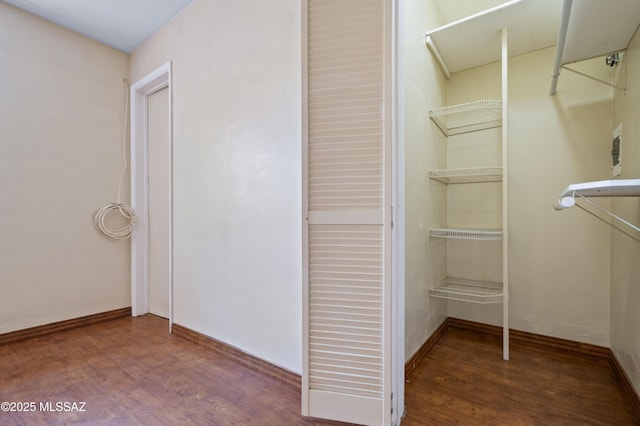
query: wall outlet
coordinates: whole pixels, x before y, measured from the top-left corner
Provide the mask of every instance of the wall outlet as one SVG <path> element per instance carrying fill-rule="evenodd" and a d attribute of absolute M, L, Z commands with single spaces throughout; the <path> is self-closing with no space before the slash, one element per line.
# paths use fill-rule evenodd
<path fill-rule="evenodd" d="M 621 160 L 621 150 L 622 128 L 622 122 L 613 130 L 612 141 L 612 150 L 611 148 L 612 163 L 611 176 L 614 177 L 621 175 L 622 171 Z"/>

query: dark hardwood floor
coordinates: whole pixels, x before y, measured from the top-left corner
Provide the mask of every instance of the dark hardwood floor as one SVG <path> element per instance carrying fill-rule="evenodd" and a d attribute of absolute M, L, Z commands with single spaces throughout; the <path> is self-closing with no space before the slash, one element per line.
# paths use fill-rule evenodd
<path fill-rule="evenodd" d="M 36 410 L 31 412 L 0 412 L 0 425 L 88 424 L 95 425 L 326 425 L 336 423 L 304 418 L 300 414 L 300 390 L 295 386 L 251 369 L 217 352 L 167 333 L 167 321 L 153 316 L 118 319 L 47 336 L 0 345 L 0 402 L 34 403 Z M 402 425 L 640 425 L 606 360 L 573 355 L 565 352 L 512 344 L 511 362 L 502 362 L 499 336 L 454 328 L 450 328 L 414 371 L 406 387 L 407 416 Z M 65 412 L 66 407 L 86 410 Z M 57 402 L 77 404 L 56 406 Z"/>
<path fill-rule="evenodd" d="M 402 425 L 599 425 L 640 425 L 640 419 L 636 416 L 609 363 L 605 358 L 579 355 L 565 351 L 512 342 L 509 362 L 502 360 L 501 336 L 450 327 L 409 377 L 406 387 L 406 417 Z"/>
<path fill-rule="evenodd" d="M 228 358 L 179 337 L 169 335 L 167 320 L 148 315 L 143 317 L 119 319 L 76 329 L 53 335 L 0 345 L 0 401 L 36 403 L 36 412 L 0 412 L 0 425 L 84 424 L 95 425 L 312 425 L 336 424 L 304 418 L 300 414 L 300 390 L 269 376 L 258 373 Z M 85 402 L 84 412 L 72 411 L 55 411 L 57 402 Z M 39 405 L 45 403 L 44 412 Z"/>

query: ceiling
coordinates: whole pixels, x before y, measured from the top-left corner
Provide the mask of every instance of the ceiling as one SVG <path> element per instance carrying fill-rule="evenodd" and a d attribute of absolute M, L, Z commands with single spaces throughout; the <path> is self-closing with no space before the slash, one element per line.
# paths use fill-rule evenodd
<path fill-rule="evenodd" d="M 144 41 L 196 0 L 31 0 L 1 0 L 7 3 L 117 49 L 130 53 Z M 504 0 L 434 0 L 445 22 L 451 22 L 504 3 Z"/>
<path fill-rule="evenodd" d="M 34 14 L 122 51 L 131 52 L 150 36 L 176 16 L 195 0 L 1 0 L 7 3 Z"/>
<path fill-rule="evenodd" d="M 77 32 L 124 52 L 131 52 L 145 40 L 167 23 L 195 0 L 0 0 Z M 446 24 L 502 4 L 506 0 L 435 0 L 436 5 Z"/>

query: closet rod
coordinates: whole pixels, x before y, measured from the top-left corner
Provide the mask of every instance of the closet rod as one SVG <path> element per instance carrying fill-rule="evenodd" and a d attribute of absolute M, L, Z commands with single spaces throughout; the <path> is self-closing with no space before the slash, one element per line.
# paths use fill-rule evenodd
<path fill-rule="evenodd" d="M 557 46 L 554 65 L 552 73 L 552 80 L 550 92 L 550 95 L 555 95 L 559 76 L 566 42 L 567 33 L 571 12 L 573 0 L 564 0 L 561 21 L 561 25 L 558 36 Z"/>

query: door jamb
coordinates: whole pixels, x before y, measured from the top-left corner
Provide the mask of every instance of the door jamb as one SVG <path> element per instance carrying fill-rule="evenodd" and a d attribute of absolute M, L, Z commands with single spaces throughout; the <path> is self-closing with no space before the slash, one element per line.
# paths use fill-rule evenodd
<path fill-rule="evenodd" d="M 131 115 L 131 143 L 130 147 L 131 167 L 131 205 L 136 213 L 136 226 L 131 239 L 131 290 L 132 316 L 144 315 L 149 312 L 149 242 L 148 181 L 148 136 L 147 97 L 167 87 L 169 91 L 169 131 L 171 158 L 169 198 L 170 198 L 169 263 L 169 333 L 173 323 L 173 295 L 174 291 L 173 266 L 173 112 L 172 79 L 172 62 L 167 62 L 132 85 L 130 89 Z"/>
<path fill-rule="evenodd" d="M 391 111 L 392 117 L 392 204 L 393 208 L 392 217 L 394 225 L 392 229 L 392 366 L 392 391 L 394 396 L 392 400 L 392 425 L 399 425 L 405 413 L 404 375 L 405 357 L 405 246 L 405 157 L 404 104 L 404 51 L 401 42 L 401 32 L 404 27 L 405 0 L 392 0 L 392 7 L 392 97 Z"/>

